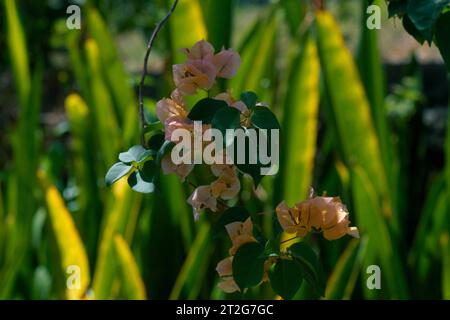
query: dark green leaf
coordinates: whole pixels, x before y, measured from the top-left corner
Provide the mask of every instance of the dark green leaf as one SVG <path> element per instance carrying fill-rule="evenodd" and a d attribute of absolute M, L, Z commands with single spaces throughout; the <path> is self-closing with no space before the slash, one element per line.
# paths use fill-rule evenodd
<path fill-rule="evenodd" d="M 249 91 L 247 92 L 243 92 L 240 97 L 241 101 L 249 108 L 253 108 L 256 105 L 258 97 L 254 92 Z"/>
<path fill-rule="evenodd" d="M 448 72 L 450 72 L 450 43 L 449 39 L 450 31 L 450 10 L 441 15 L 436 25 L 436 43 L 445 62 L 447 67 Z"/>
<path fill-rule="evenodd" d="M 296 293 L 299 289 L 302 283 L 303 277 L 303 273 L 301 267 L 295 261 L 282 259 L 277 262 L 274 267 L 270 270 L 269 275 L 270 283 L 274 291 L 284 299 L 291 299 Z"/>
<path fill-rule="evenodd" d="M 106 185 L 109 186 L 111 185 L 118 180 L 129 173 L 132 168 L 132 166 L 119 162 L 113 165 L 108 171 L 105 177 Z"/>
<path fill-rule="evenodd" d="M 152 135 L 149 139 L 147 145 L 149 149 L 156 150 L 160 150 L 160 149 L 163 145 L 165 141 L 165 137 L 164 133 L 159 133 Z"/>
<path fill-rule="evenodd" d="M 410 0 L 407 9 L 408 15 L 412 22 L 426 40 L 431 43 L 433 36 L 433 29 L 436 22 L 440 15 L 442 10 L 450 3 L 450 0 Z"/>
<path fill-rule="evenodd" d="M 237 169 L 243 173 L 248 174 L 253 178 L 255 186 L 259 185 L 263 177 L 261 174 L 261 166 L 258 164 L 250 164 L 244 163 L 246 164 L 236 164 Z"/>
<path fill-rule="evenodd" d="M 261 281 L 263 276 L 264 270 L 264 264 L 265 260 L 264 253 L 264 247 L 262 244 L 253 242 L 254 243 L 247 243 L 241 246 L 236 253 L 233 259 L 232 268 L 232 273 L 236 283 L 239 287 L 239 288 L 243 289 L 258 285 Z"/>
<path fill-rule="evenodd" d="M 393 17 L 396 15 L 400 17 L 401 17 L 406 13 L 407 9 L 407 4 L 408 4 L 406 0 L 393 0 L 389 2 L 388 10 L 389 14 L 389 18 Z"/>
<path fill-rule="evenodd" d="M 205 98 L 196 103 L 188 115 L 188 118 L 195 121 L 201 121 L 205 124 L 210 124 L 215 114 L 220 108 L 225 107 L 229 107 L 225 101 L 208 98 Z"/>
<path fill-rule="evenodd" d="M 213 118 L 211 123 L 212 127 L 221 131 L 224 138 L 226 137 L 226 129 L 236 129 L 240 127 L 240 112 L 236 108 L 230 107 L 223 107 L 218 110 L 215 114 Z M 233 137 L 231 141 L 224 141 L 225 145 L 231 145 L 233 142 Z"/>
<path fill-rule="evenodd" d="M 325 286 L 325 281 L 324 281 L 320 265 L 316 254 L 310 247 L 310 246 L 302 242 L 299 242 L 292 245 L 288 248 L 288 253 L 292 256 L 294 260 L 298 262 L 302 269 L 304 277 L 309 284 L 322 296 L 324 296 Z"/>
<path fill-rule="evenodd" d="M 154 161 L 148 161 L 146 162 L 145 162 L 141 169 L 139 171 L 144 181 L 149 182 L 153 182 L 154 179 L 156 174 L 158 173 L 158 167 L 156 166 Z"/>
<path fill-rule="evenodd" d="M 412 36 L 421 44 L 423 44 L 425 41 L 426 40 L 422 34 L 416 27 L 412 22 L 409 17 L 405 15 L 402 22 L 403 24 L 404 29 Z"/>
<path fill-rule="evenodd" d="M 253 113 L 251 117 L 251 122 L 253 126 L 259 129 L 280 129 L 280 126 L 278 120 L 269 108 L 260 106 L 258 106 L 253 109 Z"/>
<path fill-rule="evenodd" d="M 167 153 L 171 152 L 171 151 L 175 145 L 175 143 L 167 140 L 166 139 L 158 151 L 157 153 L 156 162 L 159 164 L 161 160 Z"/>

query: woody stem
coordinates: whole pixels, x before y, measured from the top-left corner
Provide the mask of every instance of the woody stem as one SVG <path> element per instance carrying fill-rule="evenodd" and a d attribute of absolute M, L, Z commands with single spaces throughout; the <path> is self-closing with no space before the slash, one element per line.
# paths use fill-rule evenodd
<path fill-rule="evenodd" d="M 139 102 L 139 114 L 141 129 L 141 135 L 140 139 L 141 141 L 141 145 L 145 147 L 145 141 L 144 136 L 146 124 L 144 112 L 143 94 L 142 91 L 144 84 L 148 71 L 147 67 L 148 61 L 153 45 L 155 39 L 157 35 L 161 29 L 170 17 L 174 11 L 178 3 L 178 0 L 175 0 L 172 5 L 170 9 L 166 15 L 156 26 L 150 38 L 147 46 L 147 50 L 144 59 L 144 63 L 138 90 Z"/>

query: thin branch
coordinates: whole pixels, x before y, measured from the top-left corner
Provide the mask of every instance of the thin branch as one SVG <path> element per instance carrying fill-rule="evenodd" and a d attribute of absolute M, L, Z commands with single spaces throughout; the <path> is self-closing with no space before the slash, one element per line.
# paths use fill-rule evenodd
<path fill-rule="evenodd" d="M 147 67 L 148 61 L 153 45 L 155 39 L 157 35 L 161 29 L 170 17 L 174 11 L 178 3 L 178 0 L 175 0 L 166 16 L 158 23 L 151 36 L 147 46 L 147 50 L 145 55 L 143 68 L 141 78 L 139 85 L 139 93 L 138 91 L 139 99 L 139 113 L 141 128 L 141 145 L 145 147 L 144 132 L 146 125 L 145 117 L 144 112 L 144 107 L 142 91 L 144 84 L 148 71 Z"/>
<path fill-rule="evenodd" d="M 325 8 L 325 0 L 313 0 L 313 4 L 316 10 L 324 10 Z"/>

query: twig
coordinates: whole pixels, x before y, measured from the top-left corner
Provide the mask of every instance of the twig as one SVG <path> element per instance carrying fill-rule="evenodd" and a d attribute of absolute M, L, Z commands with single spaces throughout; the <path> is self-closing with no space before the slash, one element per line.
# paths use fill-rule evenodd
<path fill-rule="evenodd" d="M 313 0 L 313 4 L 314 4 L 316 10 L 324 10 L 325 8 L 325 0 Z"/>
<path fill-rule="evenodd" d="M 153 45 L 155 39 L 158 33 L 174 11 L 178 3 L 178 0 L 175 0 L 166 16 L 158 23 L 152 34 L 150 38 L 147 46 L 147 50 L 145 55 L 143 68 L 141 78 L 139 85 L 139 93 L 138 91 L 139 99 L 139 113 L 141 128 L 141 145 L 145 147 L 144 133 L 146 124 L 144 113 L 144 107 L 142 91 L 146 77 L 148 72 L 147 67 L 148 61 Z"/>

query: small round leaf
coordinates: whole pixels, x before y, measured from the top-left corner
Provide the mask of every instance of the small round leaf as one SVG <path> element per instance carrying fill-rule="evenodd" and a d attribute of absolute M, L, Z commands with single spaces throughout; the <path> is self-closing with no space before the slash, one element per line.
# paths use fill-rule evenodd
<path fill-rule="evenodd" d="M 108 171 L 105 177 L 106 185 L 109 186 L 111 185 L 118 180 L 129 173 L 132 168 L 132 166 L 125 164 L 121 162 L 118 162 L 113 165 Z"/>

